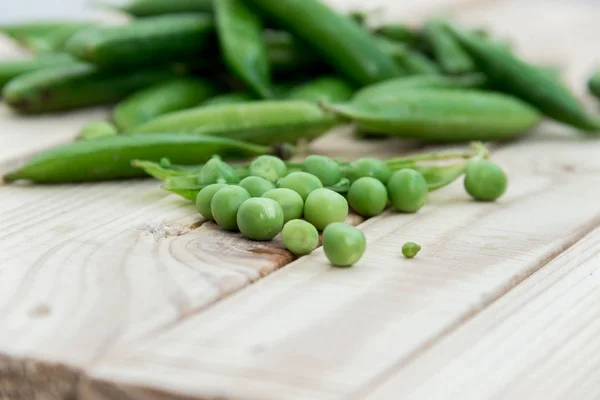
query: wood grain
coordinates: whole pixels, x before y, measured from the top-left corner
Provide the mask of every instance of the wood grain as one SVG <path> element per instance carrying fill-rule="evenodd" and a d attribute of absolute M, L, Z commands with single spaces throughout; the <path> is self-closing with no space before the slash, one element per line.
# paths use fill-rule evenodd
<path fill-rule="evenodd" d="M 159 334 L 113 347 L 91 370 L 92 381 L 85 391 L 106 390 L 107 381 L 124 383 L 123 399 L 143 399 L 133 388 L 168 388 L 172 393 L 200 398 L 263 399 L 332 399 L 349 398 L 376 384 L 382 376 L 408 362 L 423 349 L 501 296 L 596 227 L 600 221 L 597 197 L 600 193 L 600 161 L 593 156 L 600 150 L 600 143 L 580 140 L 566 135 L 553 138 L 543 129 L 538 135 L 496 151 L 493 158 L 508 169 L 511 183 L 509 194 L 500 202 L 493 204 L 474 203 L 468 200 L 460 183 L 432 197 L 428 206 L 415 215 L 388 214 L 365 222 L 360 227 L 367 236 L 368 248 L 362 260 L 353 269 L 336 269 L 329 266 L 320 250 L 204 311 Z M 399 249 L 406 240 L 415 240 L 424 247 L 415 260 L 404 260 Z"/>
<path fill-rule="evenodd" d="M 600 229 L 596 229 L 561 255 L 471 320 L 421 354 L 409 364 L 395 371 L 385 382 L 367 395 L 365 399 L 390 399 L 402 392 L 402 399 L 515 399 L 546 400 L 571 398 L 584 400 L 600 398 L 600 388 L 597 383 L 600 376 L 600 340 L 600 264 L 598 260 L 600 253 Z"/>

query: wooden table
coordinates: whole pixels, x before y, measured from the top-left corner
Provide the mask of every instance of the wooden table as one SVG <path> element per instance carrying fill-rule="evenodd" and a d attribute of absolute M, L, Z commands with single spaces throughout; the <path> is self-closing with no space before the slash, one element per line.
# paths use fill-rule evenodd
<path fill-rule="evenodd" d="M 510 182 L 508 194 L 495 204 L 469 202 L 459 182 L 432 196 L 427 206 L 414 216 L 388 213 L 360 224 L 369 241 L 365 257 L 352 269 L 331 269 L 321 250 L 295 261 L 279 242 L 264 244 L 247 241 L 203 221 L 189 204 L 160 190 L 157 181 L 30 187 L 0 186 L 0 399 L 312 399 L 599 399 L 600 389 L 600 141 L 555 124 L 546 123 L 520 140 L 493 146 L 492 158 L 508 170 Z M 517 50 L 536 62 L 559 64 L 570 87 L 597 108 L 585 94 L 584 79 L 599 61 L 600 5 L 542 0 L 466 2 L 437 0 L 410 6 L 397 4 L 385 17 L 419 21 L 434 10 L 447 10 L 466 23 L 489 26 L 495 33 L 513 39 Z M 0 109 L 0 161 L 4 170 L 43 148 L 70 140 L 84 121 L 107 115 L 103 109 L 32 119 L 18 118 L 4 108 Z M 384 157 L 416 150 L 399 141 L 356 142 L 343 130 L 314 143 L 313 151 L 351 158 L 372 154 Z M 406 240 L 417 240 L 424 248 L 416 259 L 405 260 L 399 250 Z M 3 41 L 3 55 L 11 53 Z"/>

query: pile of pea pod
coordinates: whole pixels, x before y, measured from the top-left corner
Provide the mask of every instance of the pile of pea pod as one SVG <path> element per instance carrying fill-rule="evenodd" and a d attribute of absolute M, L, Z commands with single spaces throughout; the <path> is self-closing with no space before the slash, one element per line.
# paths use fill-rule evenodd
<path fill-rule="evenodd" d="M 443 187 L 464 175 L 467 192 L 477 200 L 496 200 L 506 190 L 506 177 L 500 168 L 487 160 L 488 154 L 480 144 L 462 154 L 429 154 L 385 160 L 358 160 L 366 166 L 388 169 L 389 175 L 356 174 L 356 164 L 311 156 L 298 164 L 285 160 L 300 148 L 338 126 L 351 125 L 361 141 L 383 136 L 438 143 L 503 141 L 522 135 L 547 118 L 593 135 L 600 130 L 600 119 L 590 114 L 564 84 L 556 70 L 526 61 L 505 43 L 481 29 L 463 27 L 448 19 L 431 18 L 416 26 L 397 22 L 372 27 L 367 14 L 338 12 L 320 0 L 131 0 L 117 10 L 130 16 L 124 24 L 113 24 L 85 21 L 39 21 L 0 26 L 0 31 L 33 53 L 29 58 L 0 62 L 0 84 L 3 102 L 22 117 L 102 105 L 113 106 L 110 118 L 85 124 L 74 142 L 51 148 L 30 159 L 25 165 L 4 175 L 4 182 L 27 181 L 35 183 L 91 182 L 153 176 L 163 180 L 163 188 L 191 200 L 217 193 L 214 185 L 226 185 L 230 195 L 218 203 L 234 205 L 242 198 L 259 198 L 243 182 L 274 190 L 291 189 L 302 195 L 304 215 L 315 206 L 308 202 L 308 192 L 320 193 L 319 206 L 332 199 L 334 208 L 347 213 L 348 205 L 367 218 L 378 214 L 389 205 L 402 212 L 415 212 L 424 204 L 424 193 Z M 277 199 L 253 201 L 241 215 L 269 215 L 265 207 L 286 213 L 285 205 L 274 207 Z M 261 239 L 228 213 L 225 229 L 240 228 L 250 238 Z M 600 71 L 588 81 L 589 92 L 600 97 Z M 252 172 L 255 158 L 269 166 L 270 176 Z M 426 161 L 461 159 L 444 167 L 421 164 Z M 200 212 L 209 219 L 211 197 Z M 324 175 L 320 169 L 337 171 L 334 177 Z M 286 182 L 296 179 L 300 182 L 287 189 Z M 312 221 L 317 230 L 328 225 Z M 410 197 L 413 188 L 423 196 Z M 281 227 L 263 232 L 279 233 Z M 413 245 L 406 254 L 416 254 Z"/>

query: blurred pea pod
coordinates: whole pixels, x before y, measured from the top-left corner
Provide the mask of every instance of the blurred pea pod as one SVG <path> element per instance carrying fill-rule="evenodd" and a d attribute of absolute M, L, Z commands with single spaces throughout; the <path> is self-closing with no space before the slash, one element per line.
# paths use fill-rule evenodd
<path fill-rule="evenodd" d="M 233 92 L 219 95 L 211 98 L 202 103 L 202 106 L 208 106 L 226 104 L 230 104 L 245 103 L 251 101 L 257 100 L 256 96 L 251 93 L 247 92 Z"/>
<path fill-rule="evenodd" d="M 437 61 L 445 72 L 449 74 L 458 74 L 475 71 L 475 65 L 467 53 L 462 49 L 460 45 L 440 21 L 431 19 L 425 25 L 423 31 L 423 35 L 429 44 Z"/>
<path fill-rule="evenodd" d="M 132 95 L 116 106 L 113 113 L 113 119 L 120 130 L 129 130 L 141 124 L 151 120 L 161 115 L 197 106 L 217 93 L 218 89 L 210 82 L 190 77 L 186 78 L 183 77 L 159 83 L 144 89 Z"/>
<path fill-rule="evenodd" d="M 217 29 L 222 55 L 226 63 L 234 74 L 244 81 L 256 94 L 263 98 L 269 98 L 273 96 L 270 86 L 271 82 L 267 50 L 262 34 L 263 28 L 261 20 L 240 0 L 215 0 L 214 4 Z"/>
<path fill-rule="evenodd" d="M 0 64 L 0 90 L 11 80 L 21 75 L 35 71 L 51 68 L 76 64 L 78 62 L 68 54 L 52 53 L 47 54 L 42 54 L 26 59 L 20 59 L 1 61 Z"/>
<path fill-rule="evenodd" d="M 343 102 L 348 100 L 352 97 L 354 90 L 350 84 L 344 80 L 334 76 L 324 76 L 295 87 L 287 94 L 286 98 L 292 100 L 302 100 L 312 102 L 326 101 L 329 102 Z"/>
<path fill-rule="evenodd" d="M 92 140 L 97 138 L 117 135 L 118 131 L 117 127 L 110 123 L 105 121 L 92 121 L 85 124 L 82 128 L 76 140 Z"/>
<path fill-rule="evenodd" d="M 116 7 L 107 4 L 95 3 L 99 8 L 115 8 L 121 11 L 136 17 L 148 17 L 167 14 L 175 14 L 193 12 L 212 12 L 213 8 L 213 0 L 131 0 L 122 6 Z"/>

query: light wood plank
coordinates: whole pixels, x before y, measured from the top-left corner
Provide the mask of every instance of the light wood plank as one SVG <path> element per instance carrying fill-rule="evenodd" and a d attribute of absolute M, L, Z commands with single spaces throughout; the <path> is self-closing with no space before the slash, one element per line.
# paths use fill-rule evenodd
<path fill-rule="evenodd" d="M 406 360 L 503 294 L 599 224 L 600 212 L 597 203 L 600 163 L 594 156 L 600 149 L 600 143 L 564 137 L 549 138 L 548 132 L 497 151 L 494 158 L 509 170 L 511 183 L 509 194 L 498 204 L 479 204 L 468 201 L 460 184 L 436 194 L 426 208 L 414 215 L 387 214 L 361 224 L 370 244 L 363 259 L 352 269 L 336 269 L 329 266 L 320 250 L 288 266 L 269 277 L 158 335 L 113 348 L 92 370 L 92 383 L 83 390 L 99 395 L 109 388 L 124 389 L 123 399 L 142 399 L 138 388 L 167 388 L 174 393 L 198 398 L 291 399 L 304 397 L 307 389 L 313 390 L 312 399 L 346 398 L 366 387 L 381 374 Z M 416 240 L 424 246 L 417 259 L 404 260 L 399 249 L 406 240 Z"/>
<path fill-rule="evenodd" d="M 407 399 L 527 399 L 531 400 L 574 399 L 598 399 L 600 395 L 600 342 L 598 338 L 600 334 L 600 228 L 596 230 L 481 313 L 420 355 L 409 364 L 395 370 L 383 384 L 364 397 L 369 400 L 398 398 Z"/>

